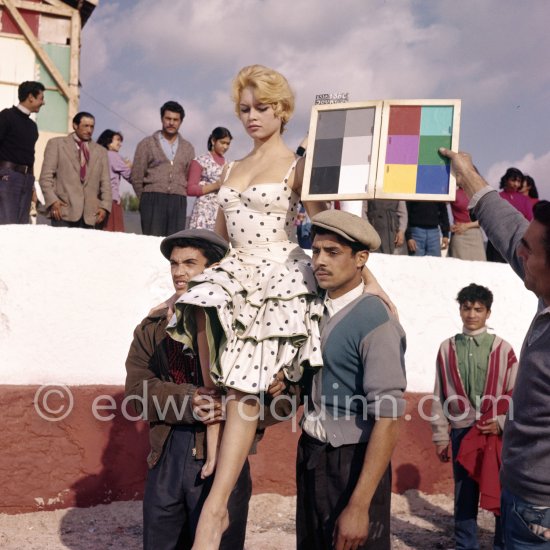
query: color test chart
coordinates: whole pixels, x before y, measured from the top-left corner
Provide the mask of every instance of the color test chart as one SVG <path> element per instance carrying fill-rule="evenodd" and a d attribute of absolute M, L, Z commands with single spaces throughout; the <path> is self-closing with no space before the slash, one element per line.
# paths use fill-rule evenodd
<path fill-rule="evenodd" d="M 455 200 L 455 182 L 450 170 L 450 162 L 438 154 L 438 147 L 444 147 L 457 151 L 458 145 L 461 101 L 457 100 L 382 100 L 365 102 L 314 106 L 312 110 L 302 196 L 302 200 L 358 200 L 370 198 L 383 198 L 403 200 Z"/>

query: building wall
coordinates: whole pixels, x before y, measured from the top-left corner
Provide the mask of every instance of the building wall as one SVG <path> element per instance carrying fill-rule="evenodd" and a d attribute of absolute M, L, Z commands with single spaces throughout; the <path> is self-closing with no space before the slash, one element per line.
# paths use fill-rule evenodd
<path fill-rule="evenodd" d="M 64 389 L 71 392 L 72 402 L 67 399 L 67 394 L 56 394 L 62 387 L 0 385 L 0 415 L 3 421 L 0 461 L 0 486 L 2 490 L 0 513 L 19 513 L 79 506 L 83 507 L 123 500 L 142 499 L 146 471 L 146 458 L 149 449 L 147 424 L 132 417 L 134 412 L 124 406 L 123 386 L 71 386 Z M 393 458 L 393 490 L 400 493 L 412 488 L 429 493 L 452 493 L 451 464 L 441 464 L 436 458 L 429 425 L 417 415 L 417 405 L 423 394 L 410 393 L 408 397 L 407 420 L 402 421 L 401 433 Z M 297 424 L 297 418 L 268 428 L 258 447 L 258 453 L 250 458 L 254 493 L 296 494 L 295 479 L 295 457 L 300 430 Z M 61 420 L 47 420 L 48 416 L 58 418 L 70 402 L 71 412 Z"/>
<path fill-rule="evenodd" d="M 39 80 L 46 86 L 45 98 L 46 104 L 35 118 L 40 132 L 40 136 L 36 151 L 35 174 L 39 174 L 42 163 L 45 144 L 49 138 L 67 134 L 71 126 L 68 119 L 69 107 L 68 100 L 57 89 L 56 83 L 24 37 L 7 10 L 0 7 L 0 73 L 0 110 L 18 103 L 17 90 L 19 83 L 26 80 Z M 69 19 L 60 17 L 20 10 L 20 12 L 38 40 L 65 80 L 69 83 L 70 71 L 70 50 L 69 41 L 71 25 Z"/>

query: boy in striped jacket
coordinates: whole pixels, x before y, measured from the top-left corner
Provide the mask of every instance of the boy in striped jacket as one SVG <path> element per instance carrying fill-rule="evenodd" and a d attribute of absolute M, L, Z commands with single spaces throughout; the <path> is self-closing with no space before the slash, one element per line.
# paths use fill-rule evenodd
<path fill-rule="evenodd" d="M 478 549 L 477 532 L 477 516 L 481 485 L 482 493 L 488 487 L 499 494 L 498 468 L 494 464 L 500 464 L 500 451 L 502 443 L 502 434 L 507 408 L 512 415 L 511 395 L 516 377 L 518 363 L 511 345 L 498 336 L 488 333 L 486 323 L 490 316 L 493 296 L 488 288 L 473 283 L 458 292 L 459 311 L 463 324 L 463 332 L 443 341 L 440 347 L 436 363 L 436 376 L 431 421 L 434 442 L 439 460 L 446 462 L 450 461 L 449 442 L 452 448 L 453 475 L 455 484 L 454 514 L 456 550 Z M 495 514 L 494 550 L 504 548 L 499 515 Z M 477 457 L 476 472 L 466 470 L 462 459 L 466 450 Z M 472 452 L 472 445 L 479 445 L 483 445 L 480 453 L 478 447 Z"/>

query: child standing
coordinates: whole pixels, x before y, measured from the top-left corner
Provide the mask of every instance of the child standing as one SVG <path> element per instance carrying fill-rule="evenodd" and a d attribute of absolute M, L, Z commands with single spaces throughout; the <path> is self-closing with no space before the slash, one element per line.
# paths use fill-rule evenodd
<path fill-rule="evenodd" d="M 482 468 L 484 460 L 500 465 L 500 453 L 505 413 L 509 403 L 517 372 L 518 363 L 511 345 L 498 336 L 488 333 L 486 323 L 490 316 L 493 296 L 488 288 L 473 283 L 458 292 L 459 311 L 463 324 L 463 331 L 443 342 L 440 347 L 436 364 L 436 377 L 431 422 L 434 442 L 439 460 L 446 462 L 450 461 L 449 446 L 451 442 L 455 496 L 454 509 L 456 550 L 479 549 L 477 538 L 477 516 L 480 497 L 480 487 L 490 487 L 494 493 L 499 494 L 498 467 Z M 495 513 L 494 549 L 504 549 L 498 505 L 491 510 Z M 476 465 L 473 478 L 463 464 L 469 465 L 472 454 L 466 455 L 475 446 Z"/>

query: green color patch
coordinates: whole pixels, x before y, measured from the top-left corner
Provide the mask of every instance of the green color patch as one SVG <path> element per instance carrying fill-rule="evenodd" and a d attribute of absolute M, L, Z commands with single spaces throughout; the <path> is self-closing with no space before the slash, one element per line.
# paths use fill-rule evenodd
<path fill-rule="evenodd" d="M 444 147 L 450 150 L 451 144 L 451 136 L 421 136 L 420 141 L 418 165 L 443 165 L 448 164 L 449 161 L 440 155 L 438 151 L 439 147 Z"/>

